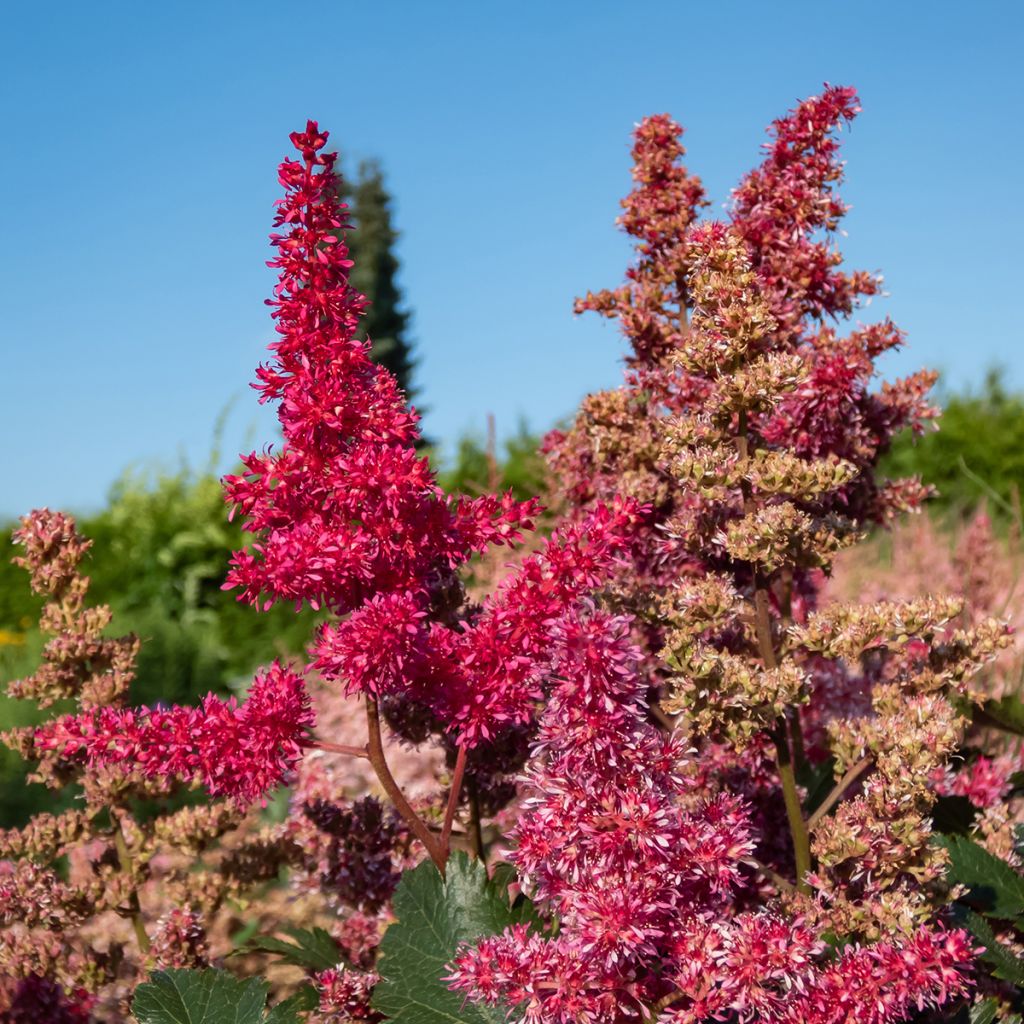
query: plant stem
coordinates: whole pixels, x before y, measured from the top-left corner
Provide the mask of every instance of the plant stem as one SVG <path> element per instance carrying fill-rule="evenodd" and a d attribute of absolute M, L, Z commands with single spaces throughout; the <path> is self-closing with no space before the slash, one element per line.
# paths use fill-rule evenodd
<path fill-rule="evenodd" d="M 772 869 L 755 858 L 749 856 L 744 858 L 744 862 L 754 867 L 757 872 L 763 875 L 767 878 L 781 891 L 792 893 L 794 890 L 794 885 L 784 878 Z"/>
<path fill-rule="evenodd" d="M 822 803 L 809 818 L 807 823 L 808 829 L 813 829 L 828 813 L 841 798 L 845 792 L 864 772 L 871 764 L 873 760 L 869 757 L 865 757 L 850 768 L 831 791 Z"/>
<path fill-rule="evenodd" d="M 150 940 L 146 931 L 145 924 L 137 889 L 134 884 L 132 858 L 122 828 L 120 818 L 115 815 L 114 840 L 115 847 L 122 872 L 132 881 L 132 887 L 128 899 L 132 922 L 138 944 L 142 954 L 148 953 L 151 947 Z"/>
<path fill-rule="evenodd" d="M 653 1024 L 657 1019 L 660 1013 L 674 1002 L 683 997 L 683 993 L 677 990 L 667 994 L 660 999 L 647 1009 L 647 1020 L 648 1024 Z"/>
<path fill-rule="evenodd" d="M 314 740 L 312 744 L 312 748 L 329 752 L 343 754 L 361 758 L 369 759 L 369 752 L 366 746 L 361 747 L 352 745 L 331 743 L 326 741 Z"/>
<path fill-rule="evenodd" d="M 793 842 L 796 871 L 796 887 L 799 892 L 808 893 L 810 889 L 805 877 L 810 869 L 810 849 L 809 834 L 804 820 L 787 737 L 784 719 L 779 719 L 771 734 L 776 750 L 776 759 L 782 785 L 783 795 L 789 826 Z"/>
<path fill-rule="evenodd" d="M 475 780 L 471 777 L 467 782 L 467 789 L 470 811 L 470 834 L 474 851 L 478 859 L 485 863 L 487 853 L 483 838 L 481 810 L 478 791 Z"/>
<path fill-rule="evenodd" d="M 779 718 L 771 732 L 776 751 L 776 757 L 783 793 L 785 807 L 793 844 L 796 869 L 796 884 L 799 892 L 810 892 L 805 877 L 811 867 L 809 833 L 804 819 L 793 767 L 793 761 L 787 729 L 787 715 Z M 766 669 L 777 669 L 778 662 L 771 630 L 770 609 L 767 590 L 762 584 L 759 575 L 755 567 L 754 577 L 755 593 L 755 626 L 759 650 Z"/>
<path fill-rule="evenodd" d="M 809 833 L 804 819 L 793 767 L 793 759 L 787 729 L 787 717 L 784 713 L 776 722 L 771 731 L 771 736 L 776 748 L 776 759 L 783 791 L 783 795 L 794 851 L 797 890 L 806 893 L 810 891 L 805 877 L 811 866 Z M 774 670 L 779 666 L 772 630 L 768 585 L 763 578 L 757 565 L 751 566 L 753 577 L 755 631 L 759 654 L 766 670 Z M 746 410 L 741 410 L 738 415 L 737 454 L 742 462 L 749 458 L 748 419 Z M 754 510 L 755 504 L 749 483 L 745 478 L 741 484 L 744 511 L 747 515 Z"/>
<path fill-rule="evenodd" d="M 368 732 L 368 742 L 367 747 L 368 757 L 382 786 L 396 808 L 417 837 L 423 844 L 439 872 L 444 876 L 447 857 L 443 846 L 431 832 L 428 826 L 416 813 L 396 782 L 388 767 L 384 751 L 381 731 L 379 710 L 376 700 L 367 694 L 366 705 Z"/>
<path fill-rule="evenodd" d="M 467 747 L 460 745 L 458 751 L 442 828 L 441 841 L 446 859 L 450 851 L 450 838 L 456 811 L 460 796 L 467 763 Z"/>
<path fill-rule="evenodd" d="M 770 733 L 776 749 L 776 760 L 782 786 L 784 802 L 793 843 L 796 871 L 796 883 L 798 891 L 809 892 L 809 887 L 804 877 L 811 868 L 809 832 L 804 818 L 793 766 L 793 759 L 787 729 L 787 716 L 782 715 Z M 767 669 L 775 669 L 778 663 L 772 638 L 767 591 L 758 584 L 758 578 L 755 571 L 755 594 L 756 628 L 761 655 Z"/>
<path fill-rule="evenodd" d="M 792 600 L 794 576 L 792 567 L 785 567 L 782 572 L 779 601 L 780 609 L 784 626 L 792 625 Z"/>
<path fill-rule="evenodd" d="M 800 718 L 799 709 L 794 707 L 787 716 L 789 725 L 794 761 L 799 768 L 806 764 L 805 748 Z"/>

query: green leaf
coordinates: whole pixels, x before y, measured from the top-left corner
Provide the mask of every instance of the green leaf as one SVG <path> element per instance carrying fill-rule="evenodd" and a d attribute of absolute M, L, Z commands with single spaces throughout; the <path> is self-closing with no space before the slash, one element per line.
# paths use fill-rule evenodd
<path fill-rule="evenodd" d="M 989 922 L 979 914 L 969 911 L 963 917 L 963 922 L 971 933 L 986 949 L 979 957 L 992 967 L 992 976 L 1019 985 L 1024 984 L 1024 961 L 1009 948 L 998 941 Z"/>
<path fill-rule="evenodd" d="M 252 919 L 246 923 L 229 937 L 234 947 L 242 947 L 252 939 L 256 934 L 259 928 L 259 919 Z"/>
<path fill-rule="evenodd" d="M 974 708 L 972 717 L 975 723 L 998 729 L 1018 735 L 1024 736 L 1024 704 L 1019 697 L 1010 695 L 997 700 L 987 700 L 981 705 Z"/>
<path fill-rule="evenodd" d="M 834 773 L 835 759 L 830 758 L 816 765 L 804 764 L 797 773 L 797 781 L 806 790 L 806 798 L 804 802 L 805 815 L 810 816 L 824 801 L 831 791 L 836 782 Z"/>
<path fill-rule="evenodd" d="M 936 844 L 948 850 L 950 857 L 949 878 L 970 888 L 970 902 L 986 915 L 1011 921 L 1024 912 L 1024 879 L 1005 862 L 964 836 L 940 835 L 933 838 Z"/>
<path fill-rule="evenodd" d="M 301 1019 L 298 1015 L 316 1009 L 319 1005 L 319 995 L 315 987 L 310 984 L 304 984 L 296 994 L 271 1009 L 266 1018 L 265 1024 L 292 1024 Z"/>
<path fill-rule="evenodd" d="M 254 936 L 244 948 L 237 951 L 236 955 L 254 951 L 273 953 L 280 957 L 284 962 L 314 972 L 326 970 L 337 966 L 344 958 L 336 942 L 328 932 L 321 928 L 316 927 L 311 930 L 299 928 L 291 928 L 283 929 L 295 942 L 290 942 L 270 936 Z"/>
<path fill-rule="evenodd" d="M 969 1020 L 970 1024 L 994 1024 L 998 1007 L 998 1002 L 993 998 L 989 998 L 971 1008 L 969 1014 Z"/>
<path fill-rule="evenodd" d="M 523 898 L 510 907 L 505 886 L 488 879 L 486 867 L 457 850 L 449 860 L 444 880 L 430 860 L 404 873 L 393 897 L 393 908 L 398 920 L 389 926 L 381 942 L 378 969 L 382 979 L 375 989 L 372 1006 L 397 1024 L 498 1024 L 507 1018 L 503 1008 L 486 1007 L 467 1001 L 463 995 L 450 991 L 442 979 L 461 944 L 500 932 L 516 922 L 539 926 L 540 919 L 532 902 Z"/>
<path fill-rule="evenodd" d="M 182 970 L 156 971 L 148 981 L 137 988 L 132 1006 L 132 1012 L 138 1024 L 300 1024 L 296 1006 L 281 1004 L 265 1014 L 268 984 L 260 979 L 240 980 L 222 970 Z"/>

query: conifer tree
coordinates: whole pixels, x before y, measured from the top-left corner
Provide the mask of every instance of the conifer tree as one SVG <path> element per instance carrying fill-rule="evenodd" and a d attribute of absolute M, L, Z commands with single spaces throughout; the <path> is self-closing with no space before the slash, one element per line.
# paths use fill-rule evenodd
<path fill-rule="evenodd" d="M 357 179 L 352 187 L 340 182 L 341 198 L 349 204 L 352 227 L 347 239 L 355 264 L 352 269 L 351 280 L 354 287 L 367 297 L 369 305 L 362 318 L 358 334 L 361 339 L 370 338 L 372 343 L 371 358 L 393 374 L 408 398 L 412 399 L 416 392 L 412 384 L 412 374 L 416 364 L 408 336 L 410 314 L 404 309 L 398 281 L 399 263 L 394 250 L 398 235 L 392 225 L 391 212 L 392 197 L 385 187 L 382 169 L 376 160 L 360 163 Z"/>

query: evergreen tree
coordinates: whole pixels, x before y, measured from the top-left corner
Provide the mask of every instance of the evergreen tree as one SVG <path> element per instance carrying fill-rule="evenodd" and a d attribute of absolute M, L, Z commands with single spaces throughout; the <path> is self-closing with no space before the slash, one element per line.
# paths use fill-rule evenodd
<path fill-rule="evenodd" d="M 353 184 L 342 180 L 341 197 L 349 203 L 353 229 L 347 236 L 354 264 L 350 278 L 352 285 L 371 301 L 357 336 L 372 339 L 371 357 L 391 372 L 410 399 L 417 393 L 412 384 L 412 374 L 416 364 L 408 336 L 410 315 L 403 307 L 402 296 L 398 283 L 399 264 L 394 248 L 398 236 L 391 223 L 391 197 L 384 184 L 383 173 L 377 161 L 363 161 Z"/>

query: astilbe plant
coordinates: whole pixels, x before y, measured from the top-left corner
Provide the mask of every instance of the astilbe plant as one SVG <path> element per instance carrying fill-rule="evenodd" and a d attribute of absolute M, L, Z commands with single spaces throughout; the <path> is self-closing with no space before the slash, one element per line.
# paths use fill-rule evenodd
<path fill-rule="evenodd" d="M 734 196 L 730 219 L 758 279 L 764 310 L 773 320 L 769 348 L 774 355 L 798 358 L 804 370 L 798 386 L 772 408 L 771 422 L 764 425 L 772 444 L 806 458 L 841 456 L 860 470 L 835 496 L 858 524 L 885 518 L 897 509 L 916 507 L 927 491 L 913 479 L 877 486 L 873 467 L 895 433 L 909 425 L 916 430 L 936 412 L 925 400 L 934 375 L 924 372 L 871 393 L 869 386 L 877 356 L 902 344 L 902 334 L 889 320 L 839 336 L 829 322 L 850 315 L 860 297 L 877 293 L 880 280 L 863 272 L 845 273 L 831 239 L 846 209 L 834 192 L 842 176 L 835 131 L 859 112 L 851 89 L 828 88 L 775 123 L 764 162 L 744 179 Z M 617 321 L 629 343 L 625 385 L 586 398 L 570 430 L 550 433 L 544 444 L 571 509 L 583 510 L 622 491 L 639 495 L 652 509 L 638 553 L 619 590 L 641 616 L 652 655 L 661 647 L 663 633 L 644 615 L 651 591 L 667 587 L 703 558 L 664 529 L 695 500 L 691 488 L 681 488 L 663 456 L 664 430 L 670 418 L 700 404 L 708 385 L 705 374 L 689 372 L 677 357 L 689 334 L 693 251 L 688 238 L 707 202 L 701 181 L 683 166 L 682 128 L 665 114 L 643 120 L 635 131 L 633 189 L 624 201 L 620 222 L 634 243 L 637 257 L 622 288 L 589 294 L 575 304 L 578 313 L 590 310 Z"/>
<path fill-rule="evenodd" d="M 715 913 L 684 897 L 701 926 L 691 932 L 678 913 L 656 931 L 686 952 L 643 945 L 642 914 L 609 915 L 589 894 L 603 872 L 566 866 L 549 837 L 563 828 L 574 855 L 603 838 L 568 816 L 537 821 L 546 842 L 541 864 L 563 883 L 554 890 L 537 868 L 528 817 L 514 859 L 562 921 L 557 944 L 513 932 L 461 955 L 453 979 L 471 996 L 526 1005 L 526 1018 L 552 1022 L 664 1015 L 666 1019 L 891 1020 L 964 991 L 970 940 L 942 925 L 944 855 L 930 841 L 935 778 L 963 740 L 970 678 L 1008 643 L 1005 628 L 991 618 L 956 630 L 956 598 L 816 607 L 820 577 L 866 526 L 918 505 L 926 490 L 914 481 L 877 485 L 873 466 L 897 430 L 921 425 L 935 413 L 926 400 L 928 373 L 870 393 L 874 359 L 902 340 L 890 322 L 839 335 L 821 321 L 846 315 L 879 284 L 867 274 L 845 274 L 828 238 L 845 209 L 831 191 L 840 174 L 832 131 L 858 110 L 852 90 L 829 89 L 775 124 L 766 161 L 736 190 L 730 223 L 699 223 L 700 184 L 680 166 L 679 128 L 666 117 L 649 118 L 636 131 L 634 187 L 621 220 L 639 249 L 626 286 L 577 303 L 618 319 L 631 343 L 625 387 L 587 400 L 572 430 L 548 437 L 548 452 L 568 483 L 570 515 L 623 491 L 649 503 L 652 513 L 610 600 L 640 617 L 633 635 L 648 648 L 641 674 L 662 698 L 647 717 L 698 744 L 719 771 L 698 762 L 693 773 L 708 800 L 732 783 L 770 810 L 758 823 L 776 832 L 783 813 L 791 841 L 729 850 L 756 870 Z M 644 833 L 629 785 L 603 799 L 604 814 L 625 830 L 618 847 Z M 592 933 L 604 927 L 621 936 L 633 955 L 618 974 L 596 956 Z M 796 779 L 834 773 L 835 787 L 814 807 Z M 828 936 L 855 944 L 836 960 L 824 956 Z M 653 848 L 667 861 L 685 846 L 665 835 Z M 630 886 L 620 881 L 615 893 L 628 906 Z M 559 792 L 547 777 L 542 791 Z"/>
<path fill-rule="evenodd" d="M 349 751 L 370 760 L 382 786 L 439 868 L 443 868 L 454 809 L 471 750 L 531 723 L 547 659 L 546 624 L 565 603 L 596 583 L 606 558 L 636 514 L 625 507 L 596 514 L 587 526 L 552 540 L 482 606 L 467 603 L 457 571 L 476 553 L 514 541 L 530 527 L 538 503 L 515 501 L 510 494 L 457 500 L 441 492 L 427 461 L 417 453 L 418 421 L 388 372 L 370 360 L 368 342 L 357 339 L 358 320 L 366 301 L 349 286 L 342 206 L 337 199 L 332 155 L 322 153 L 327 136 L 312 123 L 291 138 L 303 159 L 283 162 L 279 176 L 287 191 L 276 220 L 288 233 L 274 237 L 280 280 L 273 305 L 280 339 L 273 344 L 274 362 L 258 371 L 261 400 L 278 402 L 284 442 L 279 451 L 245 458 L 246 473 L 226 480 L 227 497 L 256 539 L 251 550 L 237 553 L 226 586 L 242 587 L 242 597 L 265 609 L 276 601 L 306 602 L 334 613 L 311 645 L 312 667 L 343 693 L 365 699 L 368 742 Z M 440 722 L 457 751 L 452 792 L 440 837 L 434 836 L 395 784 L 383 753 L 381 705 Z"/>
<path fill-rule="evenodd" d="M 138 644 L 136 637 L 113 638 L 104 633 L 112 618 L 107 606 L 87 606 L 88 579 L 79 565 L 91 543 L 80 536 L 71 517 L 43 509 L 26 516 L 14 536 L 24 553 L 16 560 L 30 573 L 32 588 L 46 599 L 40 626 L 49 637 L 40 668 L 30 677 L 11 683 L 9 695 L 46 706 L 74 704 L 78 711 L 5 734 L 5 742 L 38 765 L 32 778 L 60 792 L 73 783 L 80 794 L 71 809 L 58 814 L 39 813 L 25 827 L 0 833 L 0 854 L 6 859 L 0 879 L 0 972 L 4 977 L 5 1012 L 17 1021 L 20 1005 L 56 1005 L 66 992 L 70 1018 L 123 1020 L 131 987 L 152 967 L 195 966 L 206 962 L 205 921 L 225 900 L 276 874 L 276 862 L 260 866 L 242 843 L 231 858 L 217 857 L 205 873 L 196 875 L 194 861 L 219 838 L 237 826 L 256 779 L 277 778 L 299 753 L 294 732 L 304 727 L 309 715 L 296 675 L 278 664 L 257 677 L 244 704 L 209 696 L 200 709 L 136 709 L 127 704 Z M 184 807 L 175 795 L 200 786 L 231 799 Z"/>
<path fill-rule="evenodd" d="M 322 152 L 326 136 L 312 123 L 291 138 L 302 160 L 285 160 L 279 173 L 286 192 L 276 220 L 286 233 L 274 236 L 280 281 L 272 304 L 280 338 L 271 346 L 275 360 L 258 371 L 261 399 L 277 402 L 284 440 L 279 450 L 244 458 L 245 473 L 226 479 L 227 499 L 256 538 L 251 549 L 237 553 L 226 585 L 263 610 L 280 600 L 333 612 L 311 644 L 312 668 L 340 695 L 364 700 L 366 742 L 343 744 L 311 736 L 312 714 L 302 678 L 279 664 L 257 678 L 242 706 L 210 698 L 199 708 L 88 707 L 31 731 L 25 742 L 49 763 L 73 764 L 95 772 L 131 772 L 159 784 L 183 776 L 244 806 L 286 779 L 305 748 L 367 759 L 399 818 L 365 800 L 354 805 L 318 796 L 296 808 L 302 823 L 279 830 L 267 840 L 268 857 L 286 839 L 290 861 L 319 876 L 320 886 L 357 912 L 380 910 L 394 884 L 393 870 L 414 838 L 443 872 L 472 751 L 511 750 L 509 769 L 526 754 L 522 739 L 535 725 L 536 709 L 552 670 L 550 632 L 564 611 L 601 583 L 640 515 L 629 501 L 601 508 L 547 540 L 482 604 L 466 601 L 457 571 L 476 552 L 515 540 L 531 523 L 537 504 L 489 495 L 453 500 L 439 489 L 426 459 L 418 455 L 416 418 L 390 375 L 369 359 L 369 343 L 355 336 L 364 301 L 349 285 L 342 205 L 338 202 L 332 156 Z M 414 807 L 392 775 L 384 748 L 383 714 L 389 710 L 415 733 L 415 721 L 426 722 L 420 740 L 441 729 L 454 756 L 446 804 L 431 821 L 432 807 Z M 491 757 L 479 772 L 494 775 Z"/>
<path fill-rule="evenodd" d="M 481 1004 L 531 1024 L 889 1024 L 963 999 L 978 941 L 948 919 L 944 852 L 930 842 L 935 799 L 957 788 L 946 773 L 979 695 L 970 682 L 1007 638 L 994 620 L 957 623 L 956 599 L 920 597 L 871 604 L 826 602 L 820 581 L 866 527 L 918 504 L 925 488 L 914 482 L 877 484 L 874 465 L 897 430 L 926 423 L 928 374 L 870 391 L 875 358 L 902 341 L 891 323 L 842 334 L 824 321 L 849 315 L 878 279 L 844 272 L 830 239 L 843 213 L 834 130 L 857 112 L 851 90 L 829 88 L 775 125 L 764 163 L 742 181 L 728 222 L 702 221 L 703 189 L 681 164 L 680 130 L 668 116 L 650 117 L 639 126 L 633 191 L 624 205 L 638 259 L 622 289 L 589 296 L 578 305 L 618 319 L 631 343 L 625 387 L 590 398 L 568 432 L 547 439 L 566 511 L 550 536 L 532 542 L 490 593 L 467 596 L 463 581 L 474 557 L 513 545 L 534 527 L 537 502 L 509 496 L 449 497 L 418 450 L 418 422 L 392 376 L 370 359 L 371 340 L 358 340 L 366 302 L 350 285 L 344 210 L 325 133 L 313 121 L 290 138 L 299 156 L 284 161 L 278 175 L 285 192 L 274 224 L 279 283 L 271 303 L 279 336 L 257 375 L 261 401 L 277 403 L 283 443 L 244 459 L 244 471 L 225 480 L 227 501 L 254 540 L 235 555 L 225 586 L 265 611 L 278 602 L 325 613 L 304 671 L 277 663 L 258 675 L 243 703 L 209 698 L 198 708 L 133 708 L 124 699 L 134 642 L 101 637 L 105 614 L 84 610 L 83 546 L 64 517 L 37 512 L 21 534 L 37 587 L 54 597 L 43 619 L 59 637 L 19 696 L 77 699 L 74 712 L 19 734 L 44 778 L 85 781 L 85 812 L 45 821 L 7 838 L 11 855 L 34 854 L 50 862 L 85 833 L 111 849 L 96 862 L 107 895 L 42 876 L 31 855 L 0 886 L 9 921 L 16 901 L 44 891 L 57 912 L 24 919 L 4 934 L 8 980 L 2 990 L 13 1007 L 99 986 L 78 965 L 66 916 L 107 907 L 136 919 L 138 951 L 134 977 L 150 966 L 192 967 L 208 956 L 203 915 L 243 874 L 251 882 L 290 865 L 295 891 L 320 893 L 331 934 L 293 930 L 297 945 L 263 943 L 300 963 L 313 978 L 318 1005 L 309 1020 L 377 1020 L 416 1005 L 457 1020 Z M 148 934 L 138 888 L 156 842 L 169 842 L 168 820 L 135 820 L 129 795 L 202 786 L 218 803 L 179 812 L 182 831 L 214 839 L 279 783 L 295 782 L 288 819 L 273 829 L 244 835 L 213 870 L 191 876 L 204 898 L 163 907 L 159 930 Z M 395 744 L 439 747 L 447 770 L 416 794 L 395 776 Z M 511 862 L 486 877 L 485 818 Z M 370 770 L 346 786 L 336 757 Z M 307 681 L 326 709 L 315 722 Z M 990 788 L 976 770 L 970 793 Z"/>

